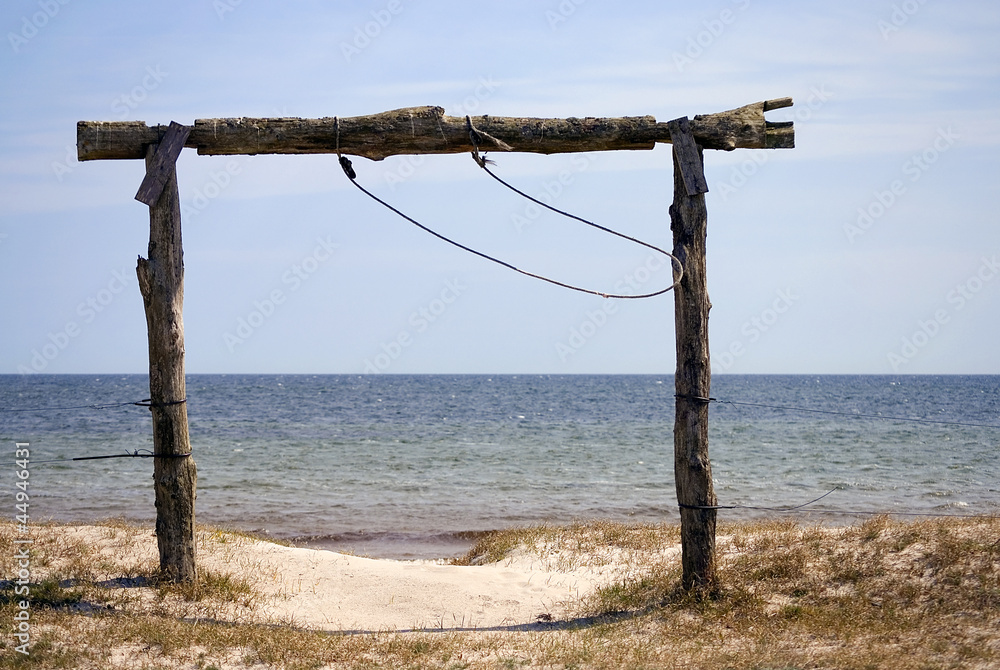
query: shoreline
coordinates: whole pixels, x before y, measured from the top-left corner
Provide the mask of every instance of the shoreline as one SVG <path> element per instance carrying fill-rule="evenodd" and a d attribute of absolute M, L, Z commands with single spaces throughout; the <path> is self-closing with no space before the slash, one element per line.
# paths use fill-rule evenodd
<path fill-rule="evenodd" d="M 470 551 L 479 539 L 494 531 L 467 531 L 428 533 L 390 532 L 377 533 L 352 532 L 333 535 L 307 536 L 291 536 L 284 539 L 300 547 L 350 554 L 378 559 L 399 560 L 423 560 L 454 559 L 464 555 Z M 268 534 L 261 537 L 272 537 Z"/>
<path fill-rule="evenodd" d="M 251 535 L 270 542 L 285 543 L 298 547 L 387 560 L 451 560 L 463 556 L 482 538 L 492 533 L 520 529 L 586 524 L 595 522 L 634 525 L 679 525 L 679 518 L 657 520 L 610 517 L 595 517 L 501 523 L 490 529 L 432 530 L 381 530 L 377 531 L 351 530 L 340 532 L 311 534 L 262 528 L 249 524 L 237 524 L 226 521 L 220 522 L 198 516 L 197 525 L 227 532 Z M 724 510 L 718 517 L 719 525 L 775 522 L 838 529 L 846 528 L 880 516 L 887 516 L 901 522 L 909 522 L 938 519 L 953 519 L 957 521 L 995 518 L 999 514 L 969 514 L 938 512 L 895 513 L 890 511 L 841 511 L 831 512 L 801 510 L 793 512 Z M 39 517 L 32 522 L 43 525 L 99 526 L 118 523 L 152 527 L 155 521 L 154 516 L 85 516 L 70 514 Z"/>

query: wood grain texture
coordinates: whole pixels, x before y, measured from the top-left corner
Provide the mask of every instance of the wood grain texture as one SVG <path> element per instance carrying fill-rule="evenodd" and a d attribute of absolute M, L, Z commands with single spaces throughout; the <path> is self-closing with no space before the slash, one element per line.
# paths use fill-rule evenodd
<path fill-rule="evenodd" d="M 400 109 L 364 116 L 341 118 L 337 124 L 334 117 L 315 119 L 289 118 L 227 118 L 195 120 L 185 144 L 205 155 L 310 154 L 337 153 L 338 138 L 341 153 L 378 160 L 394 155 L 464 153 L 473 149 L 466 118 L 446 115 L 442 107 L 427 106 Z M 477 116 L 470 119 L 478 130 L 509 145 L 513 151 L 545 154 L 617 150 L 646 150 L 671 141 L 668 124 L 649 116 L 632 117 L 544 119 L 540 118 Z M 765 120 L 764 113 L 773 104 L 787 106 L 787 99 L 759 102 L 726 112 L 695 116 L 690 122 L 695 141 L 705 149 L 733 150 L 739 148 L 793 148 L 794 130 L 792 122 L 774 123 Z M 79 121 L 77 140 L 78 160 L 133 159 L 144 158 L 147 145 L 162 141 L 167 126 L 147 126 L 142 122 Z M 488 140 L 478 148 L 482 151 L 497 149 Z"/>
<path fill-rule="evenodd" d="M 685 116 L 668 122 L 674 149 L 674 156 L 680 170 L 688 196 L 707 193 L 709 189 L 705 178 L 701 152 L 690 130 L 689 120 Z"/>
<path fill-rule="evenodd" d="M 674 149 L 674 199 L 669 211 L 674 243 L 673 253 L 682 263 L 685 272 L 675 291 L 675 339 L 677 363 L 675 375 L 674 469 L 677 498 L 680 505 L 683 583 L 684 588 L 712 588 L 716 581 L 716 509 L 691 509 L 684 506 L 716 506 L 708 448 L 708 402 L 697 398 L 709 398 L 711 378 L 708 331 L 709 313 L 711 306 L 707 290 L 706 263 L 707 211 L 704 193 L 689 195 L 681 170 L 682 161 L 676 143 Z"/>
<path fill-rule="evenodd" d="M 175 169 L 176 161 L 182 150 L 191 129 L 175 122 L 171 122 L 163 139 L 159 144 L 151 166 L 147 167 L 147 173 L 136 194 L 135 199 L 149 206 L 155 205 L 169 178 Z"/>
<path fill-rule="evenodd" d="M 168 457 L 191 453 L 186 402 L 186 386 L 184 370 L 183 285 L 184 275 L 179 196 L 175 171 L 170 171 L 160 196 L 150 210 L 150 236 L 147 258 L 138 258 L 137 275 L 147 322 L 149 357 L 149 378 L 153 434 L 154 488 L 156 512 L 156 531 L 160 560 L 160 572 L 165 579 L 177 582 L 193 582 L 197 577 L 194 536 L 196 481 L 196 467 L 193 457 Z M 146 169 L 154 167 L 156 144 L 150 146 Z"/>

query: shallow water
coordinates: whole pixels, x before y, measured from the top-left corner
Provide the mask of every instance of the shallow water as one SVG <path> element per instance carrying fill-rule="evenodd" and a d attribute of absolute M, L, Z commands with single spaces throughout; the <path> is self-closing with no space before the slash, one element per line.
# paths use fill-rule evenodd
<path fill-rule="evenodd" d="M 198 469 L 197 520 L 379 556 L 416 557 L 460 554 L 484 530 L 517 525 L 596 518 L 636 521 L 676 521 L 677 516 L 673 477 L 673 381 L 671 376 L 426 375 L 402 376 L 291 375 L 193 375 L 188 378 L 190 433 Z M 710 409 L 710 449 L 719 504 L 769 507 L 795 505 L 841 487 L 809 510 L 837 509 L 843 514 L 807 514 L 806 519 L 836 522 L 856 518 L 846 513 L 878 510 L 913 513 L 1000 513 L 999 428 L 919 423 L 716 403 Z M 31 443 L 32 516 L 87 522 L 112 515 L 146 521 L 154 519 L 150 458 L 44 463 L 38 461 L 152 449 L 149 409 L 129 406 L 105 409 L 0 412 L 0 443 L 8 448 L 10 465 L 0 475 L 2 499 L 14 517 L 14 441 Z M 1000 425 L 1000 376 L 746 376 L 718 375 L 711 394 L 718 399 L 829 411 Z M 149 394 L 145 375 L 0 376 L 0 409 L 59 407 L 140 400 Z M 738 519 L 775 513 L 723 509 L 720 519 Z"/>

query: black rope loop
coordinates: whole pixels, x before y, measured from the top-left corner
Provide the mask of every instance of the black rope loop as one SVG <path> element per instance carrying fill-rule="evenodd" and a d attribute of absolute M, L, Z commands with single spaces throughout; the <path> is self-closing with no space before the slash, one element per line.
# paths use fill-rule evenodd
<path fill-rule="evenodd" d="M 707 404 L 713 402 L 719 402 L 716 398 L 700 396 L 693 395 L 687 394 L 675 394 L 675 398 L 684 399 Z"/>
<path fill-rule="evenodd" d="M 148 398 L 141 401 L 130 403 L 137 406 L 152 408 L 158 408 L 183 404 L 187 402 L 186 398 L 181 400 L 162 402 L 154 402 Z"/>
<path fill-rule="evenodd" d="M 474 147 L 472 154 L 474 159 L 482 168 L 487 164 L 494 164 L 496 163 L 479 156 L 479 145 L 484 137 L 489 140 L 499 148 L 505 151 L 513 151 L 513 147 L 485 132 L 477 130 L 472 123 L 470 115 L 466 115 L 466 122 L 471 142 Z"/>
<path fill-rule="evenodd" d="M 340 130 L 339 117 L 334 117 L 334 122 L 336 137 L 336 151 L 340 165 L 350 180 L 355 181 L 357 176 L 352 166 L 351 162 L 347 157 L 342 155 L 340 149 Z"/>

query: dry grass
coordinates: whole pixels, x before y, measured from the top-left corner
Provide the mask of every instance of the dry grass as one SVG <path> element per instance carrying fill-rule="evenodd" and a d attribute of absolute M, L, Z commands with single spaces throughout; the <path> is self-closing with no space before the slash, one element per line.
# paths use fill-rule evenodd
<path fill-rule="evenodd" d="M 679 526 L 663 524 L 628 524 L 605 521 L 596 521 L 566 526 L 545 525 L 495 531 L 482 537 L 465 556 L 451 561 L 456 565 L 479 565 L 498 563 L 525 555 L 537 557 L 545 567 L 565 572 L 580 567 L 601 567 L 614 564 L 633 566 L 645 570 L 652 560 L 658 561 L 676 557 L 676 546 L 680 541 Z"/>
<path fill-rule="evenodd" d="M 676 527 L 600 523 L 499 532 L 483 539 L 462 562 L 472 565 L 506 560 L 529 553 L 556 566 L 599 566 L 631 560 L 621 579 L 579 602 L 578 619 L 515 631 L 487 632 L 387 633 L 352 635 L 311 632 L 289 627 L 214 622 L 214 616 L 256 608 L 252 565 L 239 564 L 239 535 L 206 531 L 198 539 L 232 551 L 233 573 L 206 575 L 193 590 L 157 587 L 151 557 L 129 554 L 129 538 L 148 531 L 114 523 L 105 531 L 123 551 L 113 559 L 83 541 L 39 542 L 32 555 L 32 568 L 46 580 L 32 589 L 34 638 L 30 659 L 14 653 L 10 636 L 0 638 L 0 666 L 43 668 L 341 668 L 705 668 L 762 669 L 825 668 L 862 669 L 1000 668 L 1000 519 L 899 522 L 880 517 L 849 528 L 800 527 L 792 523 L 758 523 L 719 527 L 719 583 L 713 592 L 693 595 L 680 591 Z M 0 567 L 7 576 L 13 571 L 13 526 L 0 523 Z M 151 580 L 147 588 L 117 590 L 100 585 L 114 579 Z M 0 591 L 0 620 L 6 628 L 15 610 L 7 587 Z"/>

